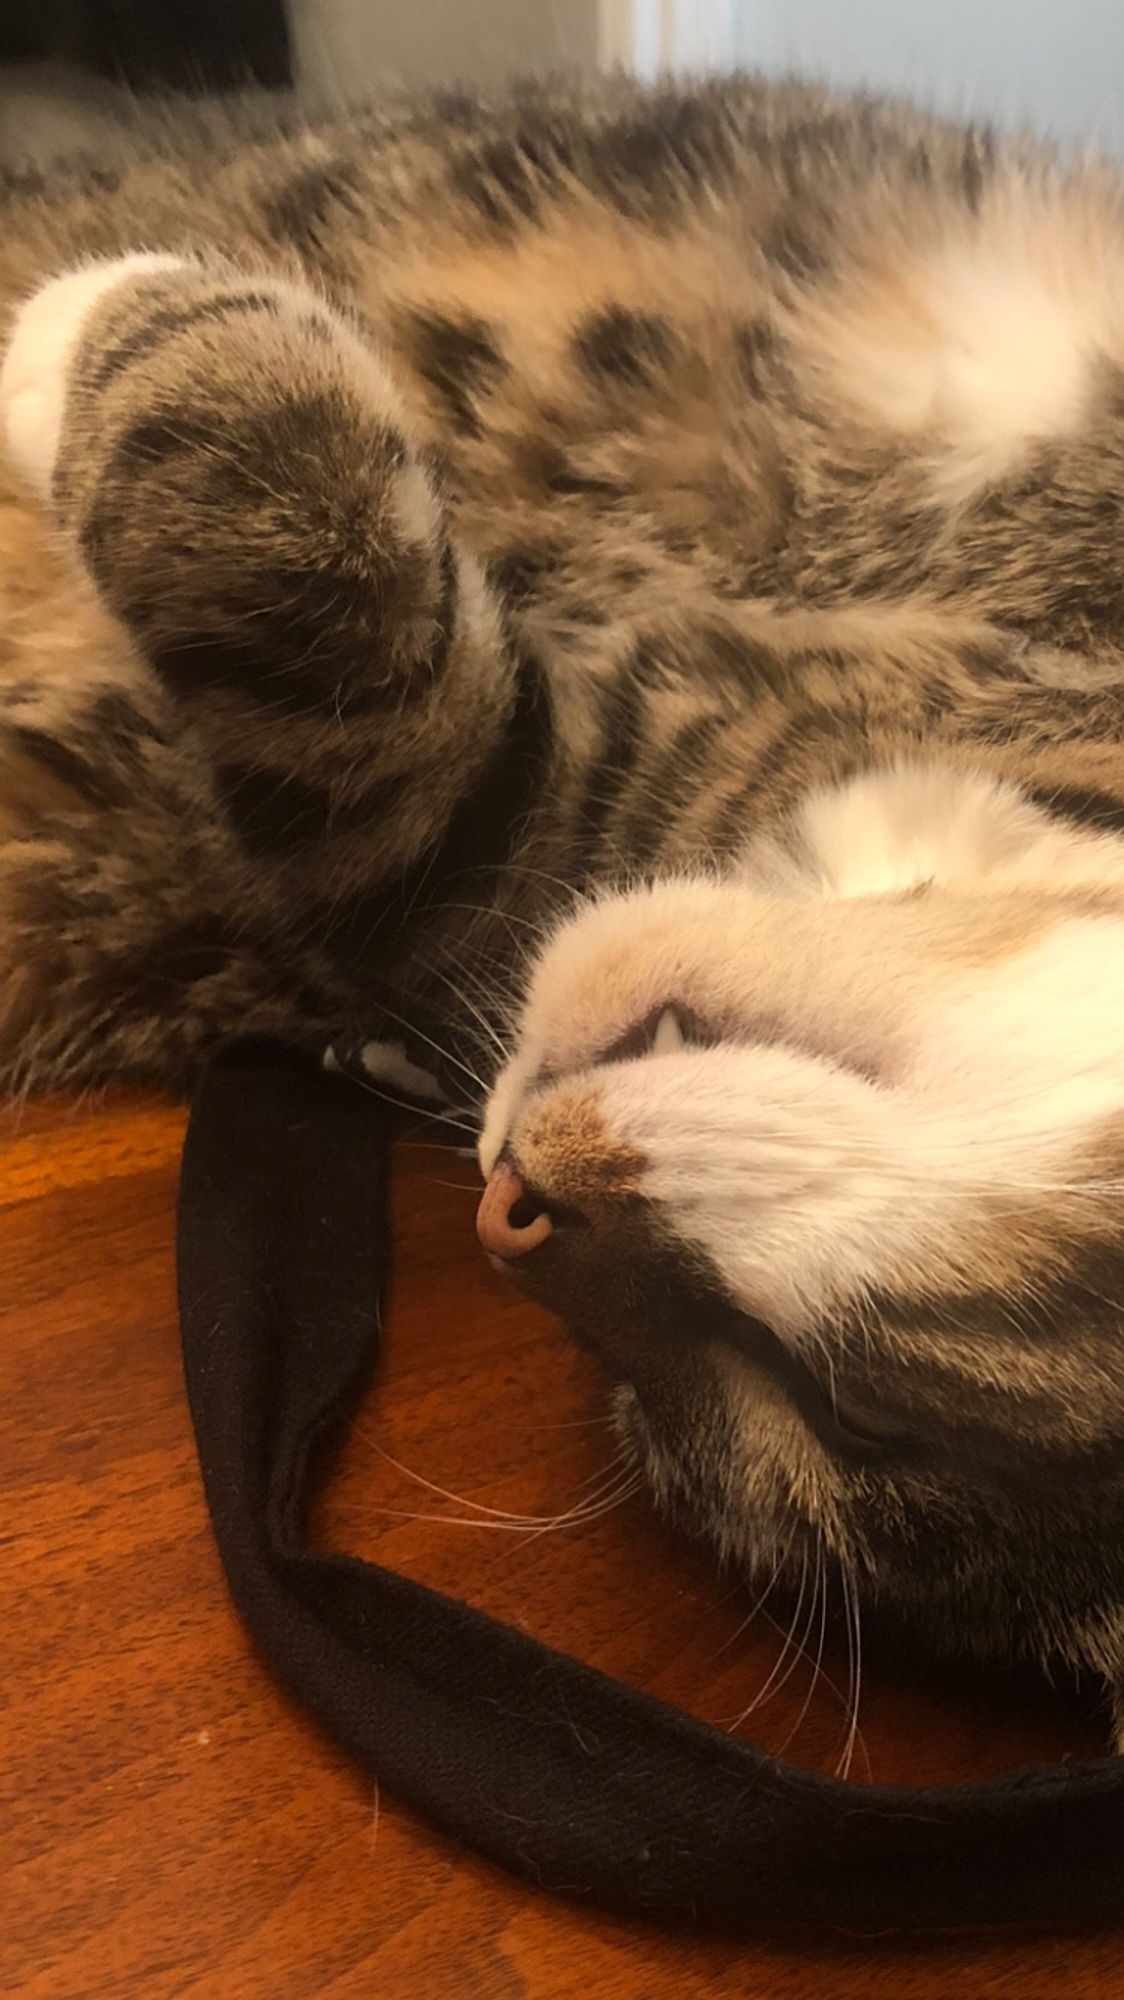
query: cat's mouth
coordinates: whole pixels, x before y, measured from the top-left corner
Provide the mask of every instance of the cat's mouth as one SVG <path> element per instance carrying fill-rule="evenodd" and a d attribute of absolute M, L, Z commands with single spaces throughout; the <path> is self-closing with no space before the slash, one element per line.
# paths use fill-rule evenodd
<path fill-rule="evenodd" d="M 730 1299 L 707 1261 L 664 1234 L 650 1203 L 624 1203 L 612 1217 L 595 1223 L 524 1184 L 502 1158 L 490 1179 L 481 1204 L 478 1229 L 492 1265 L 508 1272 L 525 1293 L 562 1319 L 576 1340 L 593 1351 L 617 1381 L 664 1398 L 669 1386 L 696 1382 L 716 1349 L 737 1358 L 751 1375 L 763 1376 L 783 1394 L 823 1445 L 837 1454 L 876 1453 L 904 1440 L 900 1428 L 866 1398 L 842 1389 L 834 1376 L 826 1381 L 763 1320 Z"/>

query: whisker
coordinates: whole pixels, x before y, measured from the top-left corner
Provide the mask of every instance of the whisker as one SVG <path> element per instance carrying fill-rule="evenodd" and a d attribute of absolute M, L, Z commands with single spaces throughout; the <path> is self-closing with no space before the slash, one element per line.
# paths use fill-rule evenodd
<path fill-rule="evenodd" d="M 444 1061 L 452 1064 L 466 1075 L 484 1095 L 488 1094 L 489 1086 L 472 1067 L 419 1028 L 416 1023 L 387 1006 L 380 996 L 378 1007 L 379 1012 L 402 1027 L 406 1032 L 427 1044 Z"/>
<path fill-rule="evenodd" d="M 822 1549 L 818 1549 L 816 1581 L 813 1592 L 813 1616 L 817 1594 L 820 1602 L 820 1618 L 818 1646 L 812 1673 L 802 1706 L 792 1727 L 777 1753 L 781 1757 L 789 1745 L 798 1734 L 806 1716 L 818 1682 L 821 1677 L 826 1634 L 828 1598 L 826 1573 Z"/>
<path fill-rule="evenodd" d="M 470 1014 L 484 1032 L 502 1062 L 506 1060 L 507 1048 L 494 1025 L 467 992 L 448 975 L 439 971 L 439 975 L 454 993 L 460 1006 L 467 1008 Z"/>
<path fill-rule="evenodd" d="M 548 934 L 547 926 L 522 913 L 505 908 L 456 902 L 444 902 L 434 907 L 437 913 L 456 912 L 492 919 L 497 918 L 510 924 L 520 925 L 541 939 Z"/>
<path fill-rule="evenodd" d="M 767 1698 L 773 1700 L 789 1682 L 802 1660 L 809 1664 L 813 1664 L 806 1649 L 815 1617 L 818 1594 L 818 1581 L 819 1573 L 817 1561 L 808 1613 L 800 1629 L 800 1638 L 795 1638 L 795 1622 L 788 1635 L 791 1646 L 791 1657 L 785 1670 L 776 1682 Z M 751 1712 L 764 1704 L 760 1696 L 751 1705 Z M 765 1616 L 771 1623 L 775 1623 L 767 1611 Z"/>
<path fill-rule="evenodd" d="M 597 1507 L 618 1482 L 628 1450 L 623 1446 L 611 1456 L 607 1463 L 590 1474 L 579 1489 L 579 1496 L 570 1509 L 551 1515 L 518 1514 L 483 1503 L 445 1488 L 409 1467 L 363 1431 L 361 1426 L 358 1433 L 393 1468 L 424 1489 L 459 1506 L 512 1525 L 532 1529 L 552 1527 L 583 1516 L 588 1509 Z M 581 1492 L 594 1482 L 600 1482 L 590 1494 Z"/>
<path fill-rule="evenodd" d="M 469 1528 L 521 1537 L 525 1545 L 544 1535 L 572 1527 L 585 1527 L 613 1511 L 639 1491 L 643 1477 L 637 1472 L 622 1487 L 602 1496 L 585 1508 L 570 1510 L 546 1521 L 482 1518 L 444 1513 L 424 1513 L 373 1503 L 365 1509 L 366 1513 L 397 1520 Z"/>
<path fill-rule="evenodd" d="M 418 1115 L 420 1108 L 416 1101 L 411 1101 L 400 1097 L 388 1090 L 376 1079 L 347 1070 L 346 1079 L 395 1108 Z M 433 1122 L 442 1124 L 476 1138 L 479 1131 L 478 1126 L 447 1113 L 434 1111 L 431 1115 Z M 416 1144 L 421 1142 L 407 1138 L 405 1143 Z"/>
<path fill-rule="evenodd" d="M 397 1471 L 417 1485 L 440 1497 L 465 1508 L 471 1508 L 483 1514 L 525 1524 L 534 1517 L 519 1515 L 478 1502 L 444 1487 L 409 1467 L 368 1435 L 365 1440 L 375 1452 Z M 361 1426 L 358 1434 L 363 1435 Z"/>
<path fill-rule="evenodd" d="M 597 1426 L 607 1428 L 612 1427 L 613 1421 L 611 1416 L 601 1415 L 583 1419 L 528 1425 L 521 1425 L 512 1427 L 523 1431 L 534 1432 L 559 1430 L 573 1428 L 585 1428 Z"/>
<path fill-rule="evenodd" d="M 848 1703 L 850 1723 L 836 1773 L 845 1778 L 849 1776 L 856 1743 L 861 1746 L 868 1779 L 873 1776 L 871 1763 L 865 1740 L 859 1727 L 859 1713 L 862 1683 L 862 1661 L 860 1608 L 857 1591 L 847 1563 L 840 1565 L 847 1619 L 849 1658 L 851 1668 Z"/>
<path fill-rule="evenodd" d="M 737 1640 L 763 1608 L 779 1579 L 784 1563 L 791 1548 L 795 1533 L 795 1528 L 776 1558 L 770 1577 L 744 1617 L 729 1636 L 708 1659 L 707 1664 L 711 1665 Z"/>
<path fill-rule="evenodd" d="M 613 1510 L 640 1490 L 643 1483 L 642 1475 L 638 1470 L 627 1468 L 607 1492 L 600 1491 L 583 1506 L 571 1509 L 549 1522 L 542 1524 L 527 1537 L 529 1542 L 538 1537 L 568 1527 L 586 1524 Z"/>
<path fill-rule="evenodd" d="M 749 1715 L 764 1704 L 785 1680 L 778 1681 L 778 1675 L 794 1639 L 804 1602 L 807 1583 L 807 1551 L 802 1558 L 801 1581 L 792 1620 L 787 1632 L 783 1636 L 782 1648 L 765 1682 L 754 1697 L 728 1727 L 735 1729 L 743 1723 Z M 778 1632 L 782 1629 L 766 1612 L 765 1615 Z"/>
<path fill-rule="evenodd" d="M 466 1149 L 451 1142 L 429 1141 L 415 1137 L 408 1131 L 396 1135 L 400 1145 L 414 1151 L 435 1151 L 447 1158 L 462 1158 L 475 1160 L 476 1156 L 476 1147 Z"/>

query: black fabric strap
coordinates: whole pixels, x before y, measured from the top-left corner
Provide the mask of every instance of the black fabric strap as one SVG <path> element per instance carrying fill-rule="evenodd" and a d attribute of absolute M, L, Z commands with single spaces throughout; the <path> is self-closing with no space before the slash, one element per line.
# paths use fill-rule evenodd
<path fill-rule="evenodd" d="M 629 1689 L 454 1600 L 363 1561 L 310 1547 L 305 1516 L 319 1447 L 339 1433 L 377 1355 L 379 1299 L 387 1253 L 388 1124 L 372 1096 L 296 1055 L 249 1043 L 226 1050 L 200 1083 L 186 1140 L 179 1205 L 179 1290 L 186 1379 L 209 1507 L 233 1599 L 271 1669 L 349 1753 L 434 1824 L 532 1882 L 629 1914 L 735 1932 L 792 1924 L 852 1931 L 1114 1919 L 1124 1915 L 1124 1759 L 1037 1769 L 990 1785 L 921 1790 L 854 1785 L 812 1776 Z"/>

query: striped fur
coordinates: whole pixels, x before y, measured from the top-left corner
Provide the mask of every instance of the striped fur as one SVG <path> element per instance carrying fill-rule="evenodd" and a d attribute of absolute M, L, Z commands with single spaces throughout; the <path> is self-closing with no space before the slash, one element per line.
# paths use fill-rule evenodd
<path fill-rule="evenodd" d="M 527 1279 L 604 1352 L 619 1379 L 621 1420 L 661 1494 L 742 1565 L 824 1578 L 919 1621 L 942 1644 L 1064 1657 L 1121 1678 L 1124 1608 L 1124 1236 L 1117 1221 L 1124 1135 L 1124 567 L 1124 196 L 1112 176 L 894 108 L 739 79 L 690 89 L 525 92 L 497 106 L 436 99 L 313 130 L 223 132 L 206 113 L 118 172 L 7 195 L 0 252 L 6 354 L 0 405 L 0 1076 L 11 1089 L 141 1076 L 182 1084 L 218 1037 L 252 1027 L 321 1047 L 390 1049 L 395 1075 L 435 1066 L 452 1093 L 484 1098 L 484 1164 L 506 1151 L 559 1220 Z M 649 1038 L 674 1009 L 685 1045 Z"/>

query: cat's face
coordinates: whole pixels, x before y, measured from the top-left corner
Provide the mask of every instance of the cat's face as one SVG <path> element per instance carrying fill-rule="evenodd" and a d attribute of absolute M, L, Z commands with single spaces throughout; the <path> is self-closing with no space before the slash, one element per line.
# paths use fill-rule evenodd
<path fill-rule="evenodd" d="M 595 1347 L 616 1379 L 619 1416 L 663 1501 L 740 1567 L 799 1578 L 818 1559 L 846 1573 L 861 1594 L 923 1621 L 938 1644 L 988 1653 L 1061 1651 L 1108 1669 L 1122 1652 L 1124 1496 L 1124 895 L 1118 890 L 1008 888 L 992 895 L 934 888 L 841 900 L 781 899 L 740 883 L 692 881 L 599 900 L 568 919 L 533 968 L 515 1048 L 489 1103 L 480 1154 L 503 1211 L 523 1187 L 506 1250 L 517 1279 Z"/>

